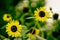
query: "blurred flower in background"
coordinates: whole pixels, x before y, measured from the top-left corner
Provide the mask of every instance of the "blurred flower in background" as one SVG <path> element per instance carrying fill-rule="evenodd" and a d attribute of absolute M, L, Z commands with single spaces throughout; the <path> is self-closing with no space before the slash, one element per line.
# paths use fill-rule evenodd
<path fill-rule="evenodd" d="M 11 15 L 9 14 L 4 14 L 3 16 L 3 20 L 6 21 L 11 21 L 12 19 Z"/>
<path fill-rule="evenodd" d="M 27 34 L 27 35 L 29 38 L 33 38 L 37 36 L 35 35 L 38 35 L 40 31 L 39 30 L 35 28 L 31 28 Z"/>

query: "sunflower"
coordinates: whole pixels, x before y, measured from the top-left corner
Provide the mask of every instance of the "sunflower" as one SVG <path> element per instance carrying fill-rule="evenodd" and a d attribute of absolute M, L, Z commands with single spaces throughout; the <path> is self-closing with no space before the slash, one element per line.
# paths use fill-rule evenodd
<path fill-rule="evenodd" d="M 22 26 L 21 24 L 20 26 L 18 21 L 12 21 L 6 25 L 6 32 L 7 32 L 9 36 L 16 37 L 20 36 L 22 28 Z"/>
<path fill-rule="evenodd" d="M 30 38 L 32 38 L 37 37 L 35 36 L 39 34 L 39 30 L 35 28 L 31 28 L 27 34 L 27 36 Z"/>
<path fill-rule="evenodd" d="M 4 22 L 5 21 L 9 21 L 13 19 L 12 18 L 10 14 L 4 14 L 3 17 Z"/>
<path fill-rule="evenodd" d="M 50 15 L 49 12 L 48 13 L 45 7 L 42 7 L 34 11 L 34 16 L 36 20 L 42 21 L 42 22 L 47 20 L 47 17 L 48 19 Z"/>

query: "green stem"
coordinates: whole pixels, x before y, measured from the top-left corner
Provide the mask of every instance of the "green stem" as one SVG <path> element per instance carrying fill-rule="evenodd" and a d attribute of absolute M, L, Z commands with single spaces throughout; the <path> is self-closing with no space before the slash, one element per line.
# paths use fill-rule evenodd
<path fill-rule="evenodd" d="M 36 24 L 39 29 L 41 28 L 37 20 L 35 23 L 35 26 Z"/>

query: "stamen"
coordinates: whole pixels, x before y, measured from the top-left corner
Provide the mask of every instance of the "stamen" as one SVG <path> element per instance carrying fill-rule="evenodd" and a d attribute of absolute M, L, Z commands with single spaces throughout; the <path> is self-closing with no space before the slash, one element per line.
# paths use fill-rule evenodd
<path fill-rule="evenodd" d="M 6 17 L 9 18 L 9 16 Z"/>
<path fill-rule="evenodd" d="M 40 17 L 44 17 L 45 16 L 45 12 L 41 11 L 40 10 L 39 15 Z"/>
<path fill-rule="evenodd" d="M 13 32 L 16 32 L 17 30 L 17 28 L 14 24 L 11 28 L 12 33 Z"/>

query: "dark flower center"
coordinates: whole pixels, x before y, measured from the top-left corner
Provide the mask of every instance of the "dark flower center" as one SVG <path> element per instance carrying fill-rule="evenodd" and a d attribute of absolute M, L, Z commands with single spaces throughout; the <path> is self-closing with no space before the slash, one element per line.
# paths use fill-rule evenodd
<path fill-rule="evenodd" d="M 12 33 L 13 32 L 16 32 L 17 30 L 17 28 L 14 24 L 11 28 Z"/>
<path fill-rule="evenodd" d="M 23 10 L 24 13 L 27 13 L 29 10 L 26 6 Z"/>
<path fill-rule="evenodd" d="M 9 16 L 6 17 L 9 18 Z"/>
<path fill-rule="evenodd" d="M 59 15 L 58 14 L 54 14 L 53 17 L 54 20 L 57 20 Z"/>
<path fill-rule="evenodd" d="M 45 16 L 45 12 L 41 11 L 40 10 L 39 15 L 40 17 L 44 17 Z"/>
<path fill-rule="evenodd" d="M 30 33 L 35 34 L 35 30 L 31 29 L 30 32 Z"/>
<path fill-rule="evenodd" d="M 33 30 L 32 34 L 35 34 L 35 30 Z"/>

